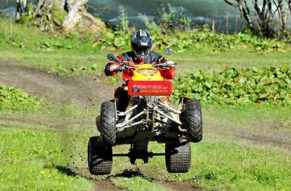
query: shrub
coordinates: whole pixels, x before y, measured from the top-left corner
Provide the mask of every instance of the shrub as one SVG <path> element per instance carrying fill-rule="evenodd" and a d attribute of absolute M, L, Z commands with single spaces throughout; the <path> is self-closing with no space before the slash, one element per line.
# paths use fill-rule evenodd
<path fill-rule="evenodd" d="M 229 68 L 220 73 L 214 72 L 205 72 L 201 71 L 185 75 L 178 76 L 174 81 L 174 92 L 171 98 L 172 100 L 177 102 L 180 97 L 196 98 L 207 104 L 220 104 L 239 105 L 248 103 L 269 104 L 291 105 L 291 70 L 287 67 L 279 67 L 277 68 L 271 67 L 262 69 L 252 68 Z"/>

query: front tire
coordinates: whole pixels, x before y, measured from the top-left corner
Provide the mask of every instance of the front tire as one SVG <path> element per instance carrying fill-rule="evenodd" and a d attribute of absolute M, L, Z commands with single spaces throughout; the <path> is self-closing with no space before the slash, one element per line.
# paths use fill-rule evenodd
<path fill-rule="evenodd" d="M 203 132 L 202 115 L 201 108 L 199 100 L 194 99 L 190 99 L 188 100 L 187 100 L 184 106 L 183 119 L 184 125 L 187 130 L 188 138 L 188 140 L 192 142 L 197 143 L 201 141 L 203 137 Z"/>
<path fill-rule="evenodd" d="M 88 165 L 90 173 L 94 175 L 103 175 L 110 174 L 112 169 L 112 148 L 111 146 L 107 146 L 101 145 L 100 144 L 98 140 L 99 137 L 90 137 L 88 145 Z"/>
<path fill-rule="evenodd" d="M 101 106 L 100 125 L 99 129 L 102 139 L 102 143 L 109 145 L 114 145 L 116 141 L 116 131 L 115 127 L 116 123 L 116 110 L 115 103 L 111 101 L 107 101 L 109 102 L 103 102 Z"/>
<path fill-rule="evenodd" d="M 165 156 L 167 171 L 170 173 L 187 173 L 189 170 L 191 163 L 191 149 L 189 141 L 188 143 L 182 145 L 172 144 L 166 143 L 165 152 L 166 156 Z"/>

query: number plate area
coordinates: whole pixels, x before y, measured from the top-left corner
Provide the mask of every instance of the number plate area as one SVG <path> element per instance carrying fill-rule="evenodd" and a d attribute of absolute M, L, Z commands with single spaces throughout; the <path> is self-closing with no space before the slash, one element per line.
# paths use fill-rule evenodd
<path fill-rule="evenodd" d="M 130 81 L 128 84 L 128 94 L 131 96 L 170 96 L 172 93 L 172 82 L 170 81 Z"/>

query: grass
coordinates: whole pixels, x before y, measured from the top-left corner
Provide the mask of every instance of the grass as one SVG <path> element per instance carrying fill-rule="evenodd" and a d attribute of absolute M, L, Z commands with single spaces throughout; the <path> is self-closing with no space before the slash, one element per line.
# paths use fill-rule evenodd
<path fill-rule="evenodd" d="M 178 67 L 178 71 L 187 72 L 192 72 L 199 69 L 204 70 L 211 70 L 220 71 L 227 67 L 256 67 L 258 68 L 276 66 L 286 66 L 291 67 L 290 59 L 291 60 L 290 48 L 287 53 L 277 52 L 266 54 L 259 53 L 250 51 L 245 49 L 243 49 L 239 51 L 232 51 L 216 53 L 210 52 L 206 52 L 200 51 L 198 52 L 194 50 L 193 51 L 189 50 L 182 53 L 176 53 L 168 59 L 173 59 L 178 63 L 182 63 Z"/>
<path fill-rule="evenodd" d="M 40 107 L 40 102 L 39 98 L 37 98 L 25 93 L 22 91 L 14 87 L 8 87 L 1 85 L 0 86 L 0 110 L 20 110 L 29 109 L 27 110 L 35 109 Z"/>
<path fill-rule="evenodd" d="M 102 71 L 107 62 L 106 55 L 111 52 L 105 51 L 93 50 L 82 52 L 78 52 L 78 50 L 60 50 L 48 52 L 46 51 L 35 51 L 19 49 L 19 51 L 15 51 L 15 49 L 0 49 L 0 58 L 7 60 L 15 60 L 21 62 L 21 65 L 33 68 L 38 68 L 51 71 L 52 72 L 61 73 L 65 71 L 65 75 L 70 73 L 77 74 L 84 68 L 88 70 L 90 74 L 97 70 Z M 211 70 L 220 71 L 227 67 L 257 67 L 286 66 L 290 67 L 291 54 L 283 53 L 272 53 L 265 55 L 258 55 L 247 51 L 214 53 L 210 52 L 204 52 L 196 53 L 189 50 L 183 53 L 174 52 L 173 56 L 169 56 L 167 60 L 173 60 L 178 63 L 178 72 L 191 72 L 199 70 L 199 69 L 213 71 Z M 122 50 L 113 53 L 118 54 L 127 50 Z M 93 65 L 96 68 L 90 71 L 90 69 Z"/>
<path fill-rule="evenodd" d="M 214 117 L 215 118 L 224 118 L 232 120 L 236 120 L 240 119 L 244 120 L 263 119 L 289 119 L 291 120 L 290 112 L 291 108 L 290 106 L 285 106 L 267 105 L 251 104 L 247 104 L 249 105 L 241 106 L 225 106 L 225 105 L 207 106 L 205 107 L 211 110 L 211 113 L 207 115 Z"/>
<path fill-rule="evenodd" d="M 88 190 L 92 189 L 92 184 L 86 180 L 78 176 L 74 177 L 69 176 L 56 167 L 66 165 L 66 160 L 61 149 L 61 144 L 59 140 L 60 139 L 59 135 L 54 132 L 42 131 L 34 131 L 22 129 L 4 128 L 0 126 L 0 137 L 1 149 L 0 155 L 1 157 L 0 162 L 1 166 L 0 171 L 0 189 L 3 190 Z"/>
<path fill-rule="evenodd" d="M 280 128 L 284 131 L 291 131 L 291 119 L 290 114 L 291 110 L 291 106 L 262 105 L 252 104 L 248 104 L 244 106 L 222 106 L 224 105 L 211 106 L 207 105 L 203 108 L 208 112 L 204 116 L 204 121 L 221 126 L 229 127 L 242 128 L 250 128 L 254 130 L 253 128 L 266 126 L 267 123 L 270 128 Z"/>

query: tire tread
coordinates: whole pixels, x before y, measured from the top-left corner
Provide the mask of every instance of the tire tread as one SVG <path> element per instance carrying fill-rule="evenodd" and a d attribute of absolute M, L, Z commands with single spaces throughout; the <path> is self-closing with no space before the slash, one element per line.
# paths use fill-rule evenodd
<path fill-rule="evenodd" d="M 165 160 L 166 158 L 166 163 L 167 171 L 170 173 L 187 173 L 189 170 L 191 163 L 191 149 L 189 141 L 188 143 L 181 145 L 177 145 L 166 143 L 166 155 Z"/>
<path fill-rule="evenodd" d="M 98 138 L 100 137 L 90 137 L 88 145 L 88 165 L 90 173 L 94 175 L 101 175 L 110 174 L 112 169 L 112 147 L 110 146 L 98 145 Z"/>
<path fill-rule="evenodd" d="M 189 99 L 185 104 L 185 124 L 186 128 L 188 131 L 188 140 L 192 142 L 197 143 L 201 141 L 203 137 L 203 130 L 202 115 L 201 108 L 199 100 L 193 99 Z"/>
<path fill-rule="evenodd" d="M 101 125 L 100 130 L 99 128 L 102 137 L 102 141 L 106 144 L 110 145 L 114 145 L 116 141 L 116 136 L 115 125 L 116 121 L 115 116 L 115 105 L 113 102 L 109 101 L 105 102 L 103 102 L 101 106 L 101 110 L 100 123 Z"/>

